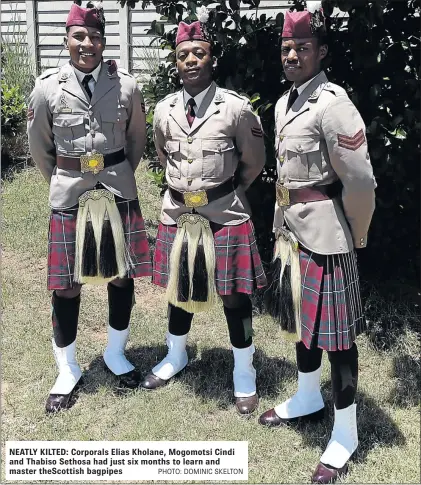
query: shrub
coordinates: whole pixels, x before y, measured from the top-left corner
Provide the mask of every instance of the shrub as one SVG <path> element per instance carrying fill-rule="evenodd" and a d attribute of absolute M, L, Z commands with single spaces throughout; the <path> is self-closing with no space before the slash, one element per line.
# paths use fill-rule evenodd
<path fill-rule="evenodd" d="M 2 134 L 2 155 L 3 169 L 9 165 L 18 163 L 23 158 L 27 159 L 28 147 L 26 136 L 26 112 L 27 108 L 26 101 L 34 85 L 33 65 L 31 65 L 28 47 L 25 41 L 25 35 L 19 31 L 18 17 L 15 15 L 12 19 L 11 29 L 2 34 L 1 65 L 2 74 L 1 87 L 1 110 L 2 120 L 1 124 Z"/>
<path fill-rule="evenodd" d="M 2 79 L 1 84 L 1 124 L 2 136 L 8 137 L 13 136 L 17 136 L 21 131 L 23 122 L 26 118 L 26 109 L 25 96 L 22 94 L 19 86 L 9 87 Z"/>

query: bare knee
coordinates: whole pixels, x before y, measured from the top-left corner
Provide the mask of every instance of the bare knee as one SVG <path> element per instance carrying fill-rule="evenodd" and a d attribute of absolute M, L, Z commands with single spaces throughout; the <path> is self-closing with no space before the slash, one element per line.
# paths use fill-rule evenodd
<path fill-rule="evenodd" d="M 225 295 L 221 296 L 221 298 L 225 307 L 233 309 L 242 307 L 243 306 L 249 302 L 249 297 L 247 294 L 239 293 L 234 293 L 230 295 Z"/>
<path fill-rule="evenodd" d="M 75 284 L 72 288 L 64 290 L 55 290 L 56 295 L 60 298 L 69 299 L 75 298 L 76 297 L 80 294 L 81 290 L 81 285 L 77 284 Z"/>

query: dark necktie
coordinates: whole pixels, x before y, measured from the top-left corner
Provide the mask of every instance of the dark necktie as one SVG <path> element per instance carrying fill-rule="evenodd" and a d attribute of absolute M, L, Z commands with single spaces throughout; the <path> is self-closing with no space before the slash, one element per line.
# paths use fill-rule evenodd
<path fill-rule="evenodd" d="M 194 98 L 190 98 L 187 104 L 188 105 L 187 112 L 187 120 L 189 124 L 190 128 L 191 127 L 194 121 L 195 117 L 195 113 L 194 108 L 196 105 Z"/>
<path fill-rule="evenodd" d="M 89 99 L 93 98 L 92 97 L 92 93 L 90 89 L 88 84 L 93 78 L 93 76 L 89 74 L 90 75 L 85 75 L 85 76 L 82 82 L 82 86 L 83 86 L 85 90 L 88 95 Z"/>
<path fill-rule="evenodd" d="M 287 105 L 286 113 L 287 113 L 298 97 L 298 90 L 294 88 L 290 94 Z"/>

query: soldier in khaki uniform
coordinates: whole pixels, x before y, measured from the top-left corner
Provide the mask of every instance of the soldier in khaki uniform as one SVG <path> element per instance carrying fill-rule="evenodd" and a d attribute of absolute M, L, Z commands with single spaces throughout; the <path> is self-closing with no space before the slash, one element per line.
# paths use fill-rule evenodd
<path fill-rule="evenodd" d="M 67 35 L 65 42 L 72 60 L 62 67 L 48 70 L 40 76 L 30 97 L 28 113 L 28 136 L 32 157 L 50 186 L 50 198 L 51 211 L 48 251 L 48 289 L 53 291 L 52 299 L 53 347 L 59 374 L 46 403 L 46 411 L 53 412 L 70 407 L 74 401 L 74 392 L 81 382 L 82 372 L 76 360 L 75 347 L 80 301 L 81 283 L 108 283 L 109 312 L 108 343 L 104 353 L 105 368 L 118 377 L 120 386 L 132 388 L 137 387 L 140 379 L 137 371 L 123 354 L 129 334 L 129 321 L 134 299 L 134 277 L 150 276 L 152 271 L 148 243 L 138 200 L 134 172 L 140 161 L 146 141 L 144 104 L 135 79 L 124 70 L 117 67 L 114 61 L 104 62 L 101 57 L 105 47 L 105 21 L 101 5 L 89 3 L 85 9 L 77 2 L 71 8 L 66 25 Z"/>
<path fill-rule="evenodd" d="M 218 294 L 222 298 L 234 356 L 234 393 L 239 414 L 249 414 L 257 408 L 255 370 L 252 363 L 254 350 L 252 342 L 252 306 L 248 296 L 255 288 L 264 286 L 266 281 L 257 248 L 245 191 L 262 170 L 265 162 L 265 150 L 259 118 L 254 114 L 247 98 L 217 86 L 212 80 L 214 59 L 211 53 L 211 42 L 205 31 L 204 22 L 180 23 L 176 43 L 177 68 L 184 85 L 183 91 L 168 96 L 156 105 L 154 120 L 154 132 L 156 148 L 161 162 L 166 169 L 166 177 L 169 187 L 164 197 L 154 259 L 153 283 L 167 288 L 169 303 L 168 354 L 145 379 L 141 386 L 147 389 L 155 389 L 163 385 L 187 365 L 186 341 L 194 313 L 209 308 Z"/>
<path fill-rule="evenodd" d="M 364 122 L 343 88 L 329 82 L 321 67 L 321 61 L 327 55 L 326 35 L 323 12 L 317 2 L 307 2 L 308 10 L 301 12 L 287 12 L 282 35 L 282 62 L 287 79 L 294 83 L 291 89 L 281 97 L 276 106 L 276 146 L 278 161 L 277 203 L 275 210 L 274 228 L 277 236 L 276 254 L 280 254 L 280 265 L 285 277 L 280 279 L 281 285 L 278 296 L 284 294 L 287 273 L 292 292 L 296 289 L 299 304 L 292 319 L 300 339 L 296 346 L 298 372 L 298 391 L 294 396 L 263 414 L 258 420 L 262 425 L 273 426 L 299 421 L 316 421 L 324 416 L 324 404 L 320 390 L 322 352 L 326 349 L 331 365 L 335 419 L 333 431 L 328 445 L 312 478 L 312 482 L 329 483 L 346 471 L 348 460 L 358 446 L 355 399 L 358 374 L 358 356 L 355 338 L 364 328 L 355 250 L 366 247 L 367 235 L 375 204 L 374 190 L 376 185 L 368 153 Z M 286 310 L 287 300 L 283 299 L 277 308 L 283 316 L 282 325 L 288 328 Z"/>

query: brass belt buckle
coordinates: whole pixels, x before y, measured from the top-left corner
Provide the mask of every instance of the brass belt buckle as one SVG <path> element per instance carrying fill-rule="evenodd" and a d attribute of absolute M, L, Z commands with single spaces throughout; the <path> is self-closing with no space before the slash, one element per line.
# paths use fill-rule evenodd
<path fill-rule="evenodd" d="M 279 182 L 277 180 L 276 185 L 276 199 L 279 207 L 280 206 L 281 207 L 290 205 L 290 200 L 289 189 L 287 188 Z"/>
<path fill-rule="evenodd" d="M 104 158 L 103 154 L 95 152 L 96 153 L 89 153 L 85 155 L 80 155 L 81 172 L 83 173 L 87 172 L 91 172 L 96 175 L 97 174 L 104 169 Z"/>
<path fill-rule="evenodd" d="M 197 191 L 185 192 L 183 194 L 184 203 L 187 207 L 191 208 L 195 208 L 204 206 L 208 204 L 208 200 L 206 192 L 207 191 L 201 190 Z"/>

